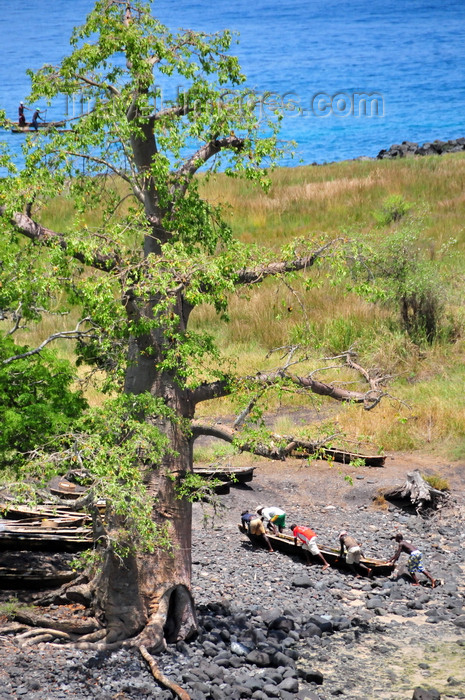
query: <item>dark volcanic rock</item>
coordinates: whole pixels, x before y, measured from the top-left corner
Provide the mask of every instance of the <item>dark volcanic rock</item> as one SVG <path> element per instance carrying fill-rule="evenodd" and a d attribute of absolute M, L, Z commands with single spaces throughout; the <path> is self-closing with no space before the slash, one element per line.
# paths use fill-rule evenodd
<path fill-rule="evenodd" d="M 430 690 L 419 687 L 414 690 L 412 700 L 440 700 L 440 694 L 437 690 L 433 689 Z"/>
<path fill-rule="evenodd" d="M 447 141 L 437 140 L 433 142 L 427 142 L 420 146 L 418 143 L 405 141 L 400 144 L 392 144 L 389 149 L 383 149 L 377 154 L 377 159 L 385 159 L 402 158 L 415 156 L 432 155 L 440 155 L 444 153 L 457 152 L 465 150 L 465 139 L 463 137 Z"/>

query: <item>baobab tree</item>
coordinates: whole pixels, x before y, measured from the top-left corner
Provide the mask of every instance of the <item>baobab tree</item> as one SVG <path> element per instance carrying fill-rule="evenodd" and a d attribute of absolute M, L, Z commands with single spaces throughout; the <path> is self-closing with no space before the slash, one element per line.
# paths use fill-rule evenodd
<path fill-rule="evenodd" d="M 86 107 L 67 131 L 51 127 L 29 137 L 23 168 L 3 179 L 0 185 L 2 226 L 9 245 L 2 274 L 13 282 L 3 308 L 15 302 L 37 317 L 58 291 L 82 310 L 82 319 L 74 331 L 79 357 L 112 377 L 111 389 L 127 396 L 152 398 L 137 403 L 136 419 L 161 435 L 157 459 L 130 439 L 134 431 L 126 431 L 126 444 L 131 446 L 130 469 L 139 470 L 150 501 L 151 519 L 170 543 L 150 548 L 131 538 L 130 517 L 110 505 L 106 523 L 100 523 L 106 534 L 103 561 L 95 588 L 105 621 L 102 642 L 108 645 L 131 638 L 154 651 L 167 641 L 189 638 L 197 629 L 191 590 L 191 501 L 178 493 L 192 469 L 194 439 L 213 430 L 195 419 L 199 403 L 248 389 L 287 384 L 337 399 L 356 401 L 372 407 L 380 398 L 379 386 L 372 384 L 367 392 L 350 392 L 318 381 L 313 375 L 297 376 L 291 351 L 285 364 L 274 372 L 257 373 L 246 381 L 235 374 L 207 332 L 194 332 L 189 325 L 191 313 L 200 304 L 212 304 L 219 314 L 226 314 L 229 296 L 237 289 L 300 271 L 306 274 L 331 249 L 332 241 L 297 241 L 281 254 L 240 244 L 216 207 L 200 196 L 199 171 L 209 174 L 221 169 L 225 176 L 242 177 L 268 187 L 267 171 L 279 156 L 276 119 L 258 123 L 257 99 L 241 86 L 244 81 L 237 59 L 230 54 L 230 32 L 208 35 L 188 30 L 174 34 L 152 17 L 150 4 L 101 0 L 71 38 L 72 52 L 57 66 L 47 66 L 33 74 L 31 100 L 77 100 Z M 238 427 L 233 432 L 217 434 L 242 448 L 282 459 L 290 441 L 253 442 Z M 129 488 L 127 474 L 114 462 L 118 490 Z M 66 219 L 60 230 L 54 223 L 58 204 Z M 165 96 L 170 82 L 182 86 L 169 101 Z M 14 284 L 14 268 L 28 284 Z M 256 399 L 247 398 L 245 414 Z"/>

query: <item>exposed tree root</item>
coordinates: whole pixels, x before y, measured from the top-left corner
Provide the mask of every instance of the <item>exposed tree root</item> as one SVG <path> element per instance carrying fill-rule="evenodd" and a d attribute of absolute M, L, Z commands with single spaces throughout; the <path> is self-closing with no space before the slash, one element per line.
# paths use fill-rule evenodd
<path fill-rule="evenodd" d="M 72 592 L 74 588 L 79 591 L 81 586 L 91 590 L 91 586 L 86 575 L 82 574 L 73 580 L 64 584 L 58 589 L 47 593 L 43 596 L 36 600 L 36 604 L 42 606 L 47 606 L 56 603 L 64 598 L 69 600 L 72 602 L 77 602 L 72 598 L 68 598 L 68 592 Z M 82 593 L 80 597 L 82 604 L 85 604 L 85 597 Z"/>
<path fill-rule="evenodd" d="M 66 641 L 72 641 L 73 639 L 72 635 L 52 628 L 34 628 L 36 629 L 31 629 L 17 636 L 16 639 L 21 643 L 38 643 L 38 641 L 50 641 L 55 638 L 62 639 Z M 49 637 L 47 640 L 41 639 L 45 636 Z"/>
<path fill-rule="evenodd" d="M 80 638 L 79 643 L 90 643 L 102 640 L 106 636 L 107 632 L 105 628 L 101 628 L 89 634 L 84 635 Z"/>
<path fill-rule="evenodd" d="M 27 625 L 16 622 L 6 625 L 2 625 L 0 628 L 0 634 L 3 635 L 15 633 L 15 634 L 20 633 L 28 629 Z"/>
<path fill-rule="evenodd" d="M 14 620 L 25 624 L 34 628 L 41 628 L 57 630 L 72 635 L 83 635 L 93 633 L 99 626 L 95 620 L 89 620 L 84 622 L 72 621 L 56 621 L 52 622 L 47 618 L 29 611 L 16 611 L 13 616 Z"/>
<path fill-rule="evenodd" d="M 149 653 L 144 645 L 140 645 L 138 648 L 142 656 L 149 666 L 153 676 L 157 682 L 169 689 L 177 695 L 180 700 L 191 700 L 190 695 L 178 685 L 169 679 L 162 673 L 151 654 Z"/>
<path fill-rule="evenodd" d="M 20 643 L 20 647 L 30 646 L 38 644 L 42 642 L 50 642 L 55 639 L 55 634 L 43 633 L 45 634 L 39 634 L 33 638 L 29 638 L 26 640 Z M 40 630 L 37 631 L 40 632 Z"/>

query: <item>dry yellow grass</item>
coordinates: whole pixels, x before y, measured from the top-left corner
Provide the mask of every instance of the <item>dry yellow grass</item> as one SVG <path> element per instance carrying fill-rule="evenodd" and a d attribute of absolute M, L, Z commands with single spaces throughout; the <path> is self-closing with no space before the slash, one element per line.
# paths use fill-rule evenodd
<path fill-rule="evenodd" d="M 201 188 L 211 202 L 226 204 L 226 216 L 241 241 L 266 245 L 274 249 L 302 235 L 312 238 L 357 234 L 382 239 L 390 235 L 391 227 L 378 227 L 374 216 L 388 196 L 399 195 L 411 205 L 411 216 L 421 221 L 422 241 L 431 259 L 446 269 L 457 298 L 451 299 L 447 309 L 456 330 L 450 343 L 437 343 L 430 347 L 418 347 L 398 329 L 396 313 L 381 306 L 368 303 L 335 283 L 327 269 L 311 269 L 307 274 L 314 284 L 308 291 L 301 280 L 292 281 L 292 288 L 270 281 L 250 291 L 248 298 L 237 295 L 230 299 L 230 324 L 220 322 L 211 306 L 196 308 L 191 317 L 193 328 L 206 329 L 216 337 L 227 357 L 237 358 L 237 373 L 250 375 L 259 370 L 274 368 L 279 364 L 279 355 L 264 359 L 270 349 L 291 342 L 307 341 L 313 358 L 302 372 L 324 365 L 323 358 L 356 344 L 363 365 L 393 375 L 388 391 L 401 402 L 386 397 L 376 410 L 365 412 L 358 406 L 331 404 L 329 409 L 339 421 L 339 426 L 354 439 L 368 437 L 387 450 L 409 450 L 426 448 L 439 454 L 465 455 L 465 400 L 460 390 L 465 380 L 465 348 L 462 342 L 465 230 L 465 153 L 446 156 L 388 161 L 347 162 L 313 167 L 281 168 L 271 175 L 273 186 L 267 194 L 248 183 L 218 175 L 208 181 L 201 179 Z M 52 317 L 43 321 L 37 330 L 21 334 L 18 339 L 34 346 L 52 332 L 75 326 L 75 312 L 69 317 Z M 271 408 L 320 406 L 319 398 L 286 393 L 271 402 Z M 49 223 L 64 231 L 70 216 L 67 204 L 57 199 L 48 208 Z M 218 415 L 237 411 L 234 401 L 224 399 L 199 406 L 202 415 Z M 446 263 L 439 252 L 440 246 L 453 238 L 456 242 L 450 247 L 457 256 Z M 337 380 L 353 382 L 354 374 L 330 372 L 320 376 L 325 381 Z M 56 352 L 69 353 L 69 345 L 59 342 Z M 89 393 L 92 403 L 99 403 L 99 393 Z"/>

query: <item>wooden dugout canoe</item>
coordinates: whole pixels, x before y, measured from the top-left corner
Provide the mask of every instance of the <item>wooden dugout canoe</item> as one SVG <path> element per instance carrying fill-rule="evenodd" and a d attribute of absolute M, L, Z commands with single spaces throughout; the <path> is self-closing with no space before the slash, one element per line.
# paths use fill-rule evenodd
<path fill-rule="evenodd" d="M 216 478 L 225 481 L 244 483 L 249 482 L 253 479 L 255 467 L 249 467 L 225 468 L 212 466 L 210 467 L 202 467 L 194 468 L 194 473 L 206 478 Z"/>
<path fill-rule="evenodd" d="M 301 544 L 295 544 L 293 537 L 285 534 L 274 535 L 268 532 L 267 535 L 273 549 L 289 555 L 297 556 L 306 560 L 306 553 Z M 371 569 L 374 575 L 390 575 L 395 568 L 395 564 L 382 560 L 362 556 L 361 563 Z M 339 557 L 339 549 L 332 548 L 318 543 L 318 547 L 328 563 L 337 568 L 347 568 L 344 556 L 341 560 Z M 262 538 L 249 534 L 245 527 L 239 524 L 239 531 L 243 534 L 247 536 L 253 545 L 266 548 L 266 544 Z M 319 559 L 310 555 L 312 559 L 315 563 L 322 563 Z"/>
<path fill-rule="evenodd" d="M 292 451 L 289 455 L 295 458 L 305 458 L 313 454 L 317 453 L 320 459 L 330 460 L 336 462 L 344 464 L 351 464 L 359 462 L 363 462 L 365 466 L 378 467 L 384 467 L 386 458 L 384 454 L 374 455 L 370 455 L 358 453 L 354 453 L 335 448 L 317 447 L 313 447 L 309 442 L 308 446 L 304 446 Z"/>

